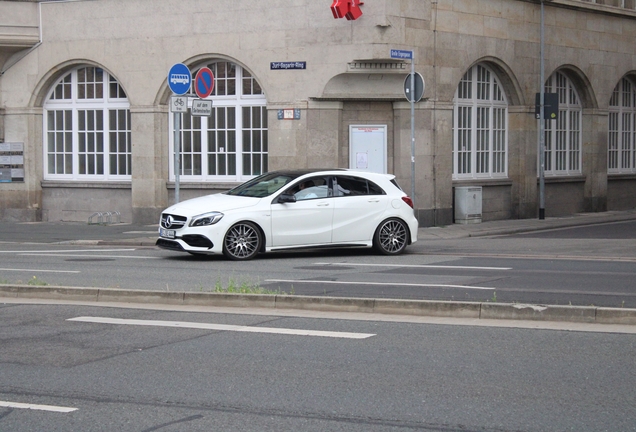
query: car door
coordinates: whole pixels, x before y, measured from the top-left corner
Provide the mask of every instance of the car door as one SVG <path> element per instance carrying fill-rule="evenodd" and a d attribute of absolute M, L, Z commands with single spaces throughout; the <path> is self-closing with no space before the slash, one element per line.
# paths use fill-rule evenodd
<path fill-rule="evenodd" d="M 272 246 L 277 247 L 300 246 L 324 244 L 330 244 L 334 208 L 333 203 L 334 199 L 329 176 L 317 176 L 295 183 L 283 193 L 295 197 L 295 202 L 281 202 L 274 201 L 271 206 Z"/>
<path fill-rule="evenodd" d="M 367 241 L 372 240 L 374 232 L 381 220 L 389 203 L 389 199 L 384 190 L 374 183 L 364 178 L 350 175 L 340 175 L 335 177 L 334 186 L 334 209 L 332 243 Z"/>

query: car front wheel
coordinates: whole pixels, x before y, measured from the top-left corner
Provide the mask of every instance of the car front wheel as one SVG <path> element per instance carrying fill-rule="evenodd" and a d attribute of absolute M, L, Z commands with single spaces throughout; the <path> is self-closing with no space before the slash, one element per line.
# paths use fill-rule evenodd
<path fill-rule="evenodd" d="M 247 222 L 241 222 L 232 226 L 228 231 L 224 239 L 224 243 L 223 252 L 226 257 L 233 260 L 248 260 L 253 258 L 257 255 L 261 248 L 262 242 L 262 236 L 258 228 L 253 223 Z"/>
<path fill-rule="evenodd" d="M 398 219 L 388 219 L 383 222 L 377 229 L 374 236 L 374 246 L 376 250 L 385 255 L 396 255 L 402 253 L 405 249 L 408 243 L 408 229 L 405 223 Z"/>

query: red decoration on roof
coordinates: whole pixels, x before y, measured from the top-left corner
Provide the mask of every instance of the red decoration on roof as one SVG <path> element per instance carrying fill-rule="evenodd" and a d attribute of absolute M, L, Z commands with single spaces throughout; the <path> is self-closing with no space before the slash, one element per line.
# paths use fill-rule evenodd
<path fill-rule="evenodd" d="M 365 3 L 359 0 L 334 0 L 331 6 L 332 13 L 335 19 L 341 18 L 345 18 L 348 20 L 355 20 L 362 15 L 362 11 L 359 7 Z"/>

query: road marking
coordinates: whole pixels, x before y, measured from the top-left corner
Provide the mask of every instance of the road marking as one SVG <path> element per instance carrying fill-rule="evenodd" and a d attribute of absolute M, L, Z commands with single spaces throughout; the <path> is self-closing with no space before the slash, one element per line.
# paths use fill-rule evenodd
<path fill-rule="evenodd" d="M 35 269 L 29 269 L 7 268 L 0 268 L 0 271 L 15 271 L 32 272 L 53 273 L 75 273 L 73 274 L 81 273 L 81 271 L 71 271 L 57 270 Z"/>
<path fill-rule="evenodd" d="M 72 412 L 78 410 L 78 408 L 66 407 L 46 405 L 42 405 L 22 403 L 4 401 L 0 401 L 0 407 L 12 408 L 37 410 L 55 412 L 63 413 L 67 413 Z"/>
<path fill-rule="evenodd" d="M 16 255 L 25 256 L 48 256 L 71 257 L 80 257 L 85 258 L 86 256 L 83 252 L 80 255 L 77 251 L 73 254 L 55 253 L 31 253 L 33 252 L 25 253 L 19 253 Z M 161 257 L 132 256 L 120 255 L 95 255 L 95 257 L 102 258 L 119 258 L 142 259 L 161 259 Z"/>
<path fill-rule="evenodd" d="M 458 285 L 440 284 L 417 284 L 413 283 L 391 282 L 392 283 L 384 282 L 370 282 L 348 281 L 332 281 L 310 280 L 297 280 L 275 279 L 266 279 L 265 282 L 292 283 L 302 283 L 325 284 L 361 285 L 384 286 L 395 286 L 426 287 L 456 288 L 462 289 L 485 290 L 496 290 L 499 288 Z"/>
<path fill-rule="evenodd" d="M 376 335 L 374 334 L 341 332 L 337 332 L 291 329 L 229 325 L 189 322 L 148 320 L 123 319 L 102 317 L 77 317 L 66 320 L 72 321 L 107 324 L 149 326 L 198 329 L 241 332 L 256 333 L 281 334 L 286 335 L 311 336 L 352 339 L 365 339 Z"/>
<path fill-rule="evenodd" d="M 0 251 L 0 253 L 22 254 L 27 253 L 37 254 L 41 253 L 45 254 L 66 253 L 76 253 L 99 252 L 121 252 L 134 251 L 137 249 L 131 248 L 126 249 L 83 249 L 63 250 L 53 251 L 49 250 L 35 251 L 22 250 L 12 251 Z"/>
<path fill-rule="evenodd" d="M 349 266 L 358 266 L 381 267 L 393 267 L 416 268 L 425 268 L 448 269 L 457 269 L 480 270 L 502 270 L 500 271 L 513 270 L 509 267 L 488 267 L 466 266 L 459 266 L 437 265 L 413 265 L 391 264 L 377 264 L 355 263 L 315 263 L 315 265 Z"/>

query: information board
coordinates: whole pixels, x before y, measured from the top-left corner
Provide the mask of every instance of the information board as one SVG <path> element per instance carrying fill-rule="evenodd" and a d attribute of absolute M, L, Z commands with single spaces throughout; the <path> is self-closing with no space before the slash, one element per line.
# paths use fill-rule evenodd
<path fill-rule="evenodd" d="M 5 142 L 0 144 L 0 183 L 19 182 L 24 182 L 25 171 L 24 170 L 24 143 L 20 142 Z"/>

